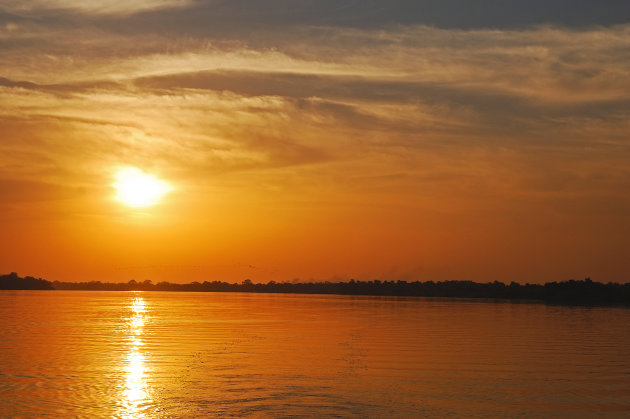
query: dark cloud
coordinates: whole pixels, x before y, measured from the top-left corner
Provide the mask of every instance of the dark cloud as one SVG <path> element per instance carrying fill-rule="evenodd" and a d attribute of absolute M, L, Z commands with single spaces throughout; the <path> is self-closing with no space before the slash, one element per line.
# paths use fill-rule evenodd
<path fill-rule="evenodd" d="M 125 31 L 155 30 L 221 37 L 263 31 L 274 31 L 292 26 L 312 25 L 317 26 L 335 26 L 365 28 L 374 28 L 398 25 L 428 25 L 446 28 L 509 28 L 548 24 L 567 26 L 613 25 L 627 23 L 630 19 L 630 3 L 623 0 L 531 0 L 527 1 L 513 0 L 394 0 L 386 2 L 371 0 L 364 1 L 348 0 L 275 0 L 262 2 L 254 0 L 240 0 L 220 1 L 201 1 L 189 8 L 151 11 L 134 15 L 126 19 L 100 19 L 102 24 Z"/>
<path fill-rule="evenodd" d="M 173 8 L 139 8 L 136 13 L 121 15 L 102 14 L 95 9 L 80 7 L 60 9 L 32 9 L 8 12 L 0 9 L 0 24 L 13 23 L 54 27 L 97 27 L 108 32 L 124 34 L 157 33 L 172 36 L 189 36 L 239 40 L 252 44 L 276 44 L 286 37 L 288 28 L 314 26 L 374 29 L 405 25 L 425 25 L 451 29 L 468 29 L 491 28 L 509 29 L 545 25 L 575 27 L 606 26 L 624 24 L 630 21 L 630 2 L 623 0 L 476 0 L 393 0 L 386 2 L 374 0 L 273 0 L 262 2 L 255 0 L 210 0 L 193 2 L 188 6 L 179 5 Z"/>
<path fill-rule="evenodd" d="M 40 87 L 37 84 L 29 82 L 23 81 L 14 81 L 6 78 L 0 77 L 0 86 L 8 87 L 13 88 L 11 87 L 30 89 L 36 89 Z"/>

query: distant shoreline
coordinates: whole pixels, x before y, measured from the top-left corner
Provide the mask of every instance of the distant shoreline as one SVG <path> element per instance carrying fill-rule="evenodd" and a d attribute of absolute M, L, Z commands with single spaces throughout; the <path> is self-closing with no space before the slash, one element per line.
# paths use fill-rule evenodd
<path fill-rule="evenodd" d="M 7 275 L 0 275 L 0 290 L 73 290 L 116 291 L 159 291 L 190 292 L 231 292 L 342 295 L 411 297 L 439 297 L 536 301 L 550 303 L 588 305 L 617 305 L 630 306 L 630 284 L 602 283 L 592 281 L 588 278 L 580 281 L 573 280 L 540 284 L 521 284 L 514 282 L 507 284 L 497 281 L 490 283 L 480 283 L 469 281 L 420 282 L 394 281 L 368 281 L 328 282 L 280 283 L 273 281 L 266 283 L 256 283 L 246 280 L 239 284 L 216 281 L 195 282 L 184 284 L 162 282 L 155 284 L 148 280 L 143 282 L 130 281 L 125 283 L 104 283 L 99 281 L 83 282 L 54 282 L 28 276 L 21 278 L 17 273 L 13 272 Z"/>

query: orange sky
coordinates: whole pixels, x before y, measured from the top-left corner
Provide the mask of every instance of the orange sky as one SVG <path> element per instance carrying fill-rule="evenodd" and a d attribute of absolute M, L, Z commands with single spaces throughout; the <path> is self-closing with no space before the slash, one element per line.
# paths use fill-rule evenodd
<path fill-rule="evenodd" d="M 540 24 L 461 27 L 421 22 L 391 22 L 378 26 L 321 21 L 278 24 L 270 18 L 253 26 L 205 26 L 192 18 L 207 10 L 188 1 L 93 2 L 91 7 L 73 0 L 46 2 L 9 2 L 0 9 L 0 189 L 0 273 L 14 271 L 53 280 L 243 281 L 360 279 L 453 280 L 541 282 L 589 277 L 599 281 L 629 282 L 630 218 L 630 55 L 630 26 L 622 24 L 580 25 Z M 142 209 L 129 208 L 114 199 L 114 175 L 120 167 L 136 167 L 167 181 L 173 189 L 159 204 Z"/>

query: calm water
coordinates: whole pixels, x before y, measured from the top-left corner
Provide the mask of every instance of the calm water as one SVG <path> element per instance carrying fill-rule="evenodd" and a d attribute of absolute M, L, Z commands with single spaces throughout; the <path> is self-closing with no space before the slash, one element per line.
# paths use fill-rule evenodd
<path fill-rule="evenodd" d="M 630 310 L 621 308 L 578 308 L 474 301 L 327 296 L 210 293 L 0 291 L 0 416 L 103 417 L 136 418 L 169 417 L 284 417 L 288 416 L 325 417 L 441 417 L 630 416 Z"/>

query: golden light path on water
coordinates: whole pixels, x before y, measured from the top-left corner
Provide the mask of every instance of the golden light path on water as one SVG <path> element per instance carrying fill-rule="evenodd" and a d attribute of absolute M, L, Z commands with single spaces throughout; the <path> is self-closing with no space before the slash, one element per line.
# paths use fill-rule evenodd
<path fill-rule="evenodd" d="M 129 338 L 129 349 L 127 353 L 125 377 L 124 397 L 123 404 L 124 409 L 122 417 L 127 418 L 144 418 L 143 407 L 150 403 L 149 393 L 147 389 L 145 359 L 142 350 L 143 343 L 142 336 L 147 318 L 146 314 L 147 310 L 145 300 L 141 297 L 134 297 L 130 305 L 131 315 L 128 321 Z"/>

